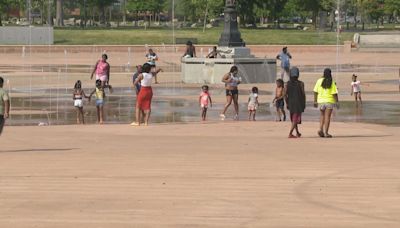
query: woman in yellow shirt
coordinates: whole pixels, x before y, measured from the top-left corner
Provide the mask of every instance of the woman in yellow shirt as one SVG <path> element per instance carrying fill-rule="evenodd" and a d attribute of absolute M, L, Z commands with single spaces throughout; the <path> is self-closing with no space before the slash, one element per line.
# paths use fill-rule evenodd
<path fill-rule="evenodd" d="M 318 79 L 315 85 L 314 90 L 314 107 L 318 107 L 320 111 L 320 128 L 317 134 L 321 137 L 325 137 L 330 138 L 333 136 L 328 133 L 330 124 L 331 115 L 334 107 L 339 108 L 338 91 L 336 86 L 336 82 L 332 78 L 331 68 L 325 68 L 323 78 Z"/>

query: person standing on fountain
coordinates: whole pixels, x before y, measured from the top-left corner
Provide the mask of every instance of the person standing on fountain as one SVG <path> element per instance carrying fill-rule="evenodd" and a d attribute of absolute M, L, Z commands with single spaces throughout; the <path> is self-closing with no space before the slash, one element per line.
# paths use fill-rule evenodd
<path fill-rule="evenodd" d="M 276 117 L 276 121 L 282 121 L 281 115 L 282 117 L 283 115 L 283 121 L 286 121 L 286 117 L 284 96 L 284 92 L 285 84 L 283 80 L 281 79 L 277 79 L 276 82 L 276 87 L 275 97 L 273 100 L 274 105 L 275 103 L 276 108 L 276 112 L 277 116 Z"/>
<path fill-rule="evenodd" d="M 214 46 L 212 51 L 205 57 L 208 58 L 218 58 L 219 52 L 218 54 L 217 46 Z"/>
<path fill-rule="evenodd" d="M 104 108 L 103 110 L 104 104 L 104 100 L 106 96 L 104 89 L 104 88 L 102 85 L 102 81 L 98 79 L 97 81 L 96 79 L 96 87 L 91 93 L 89 96 L 89 102 L 93 94 L 95 94 L 96 100 L 97 117 L 99 125 L 104 123 Z"/>
<path fill-rule="evenodd" d="M 301 116 L 305 109 L 306 105 L 306 98 L 304 86 L 303 82 L 298 80 L 300 73 L 298 67 L 294 67 L 290 69 L 290 80 L 287 84 L 284 91 L 287 107 L 290 112 L 290 118 L 292 123 L 288 138 L 297 138 L 301 137 L 301 133 L 300 133 L 298 128 L 298 124 L 301 124 Z M 294 130 L 296 130 L 296 136 L 292 135 Z"/>
<path fill-rule="evenodd" d="M 142 72 L 136 79 L 134 83 L 134 85 L 141 84 L 141 87 L 139 93 L 137 97 L 135 114 L 136 120 L 136 122 L 132 122 L 131 125 L 134 126 L 140 126 L 140 123 L 142 111 L 144 111 L 145 114 L 144 119 L 144 123 L 147 127 L 149 121 L 151 110 L 151 103 L 153 95 L 152 87 L 151 86 L 153 75 L 151 72 L 151 65 L 147 63 L 145 63 L 142 67 Z"/>
<path fill-rule="evenodd" d="M 151 49 L 149 49 L 147 55 L 146 53 L 146 57 L 148 61 L 147 63 L 151 65 L 152 69 L 152 73 L 155 80 L 155 84 L 158 84 L 157 78 L 157 74 L 163 70 L 161 69 L 156 67 L 156 62 L 159 59 L 156 53 Z"/>
<path fill-rule="evenodd" d="M 355 101 L 356 106 L 358 106 L 358 100 L 359 100 L 361 105 L 362 105 L 361 90 L 361 83 L 358 79 L 357 81 L 357 75 L 353 74 L 352 76 L 351 89 L 351 95 L 352 97 L 354 93 Z"/>
<path fill-rule="evenodd" d="M 79 123 L 85 124 L 84 118 L 83 107 L 83 98 L 89 98 L 85 93 L 83 89 L 82 90 L 82 85 L 80 80 L 78 80 L 75 84 L 74 88 L 73 97 L 74 103 L 74 107 L 76 107 L 77 119 L 77 124 L 81 124 Z"/>
<path fill-rule="evenodd" d="M 327 68 L 324 71 L 323 77 L 317 80 L 314 89 L 314 107 L 318 107 L 320 111 L 320 128 L 318 132 L 319 137 L 323 137 L 332 138 L 332 135 L 329 134 L 329 129 L 330 125 L 331 117 L 334 107 L 340 108 L 339 107 L 338 91 L 337 89 L 336 82 L 332 79 L 331 69 Z"/>
<path fill-rule="evenodd" d="M 101 81 L 101 86 L 104 88 L 109 88 L 110 92 L 112 92 L 112 87 L 109 83 L 110 77 L 110 66 L 108 62 L 107 63 L 108 56 L 105 54 L 103 54 L 101 60 L 98 60 L 91 74 L 90 80 L 91 79 L 93 79 L 93 76 L 96 75 L 96 83 L 98 79 L 99 80 Z"/>
<path fill-rule="evenodd" d="M 196 56 L 196 51 L 195 47 L 191 41 L 187 41 L 186 46 L 186 50 L 183 56 L 181 57 L 186 58 L 195 58 Z"/>
<path fill-rule="evenodd" d="M 234 103 L 234 107 L 235 111 L 234 120 L 238 120 L 239 115 L 238 94 L 239 96 L 238 86 L 241 82 L 241 78 L 237 76 L 238 74 L 238 70 L 237 66 L 232 66 L 229 73 L 225 74 L 221 81 L 225 83 L 226 95 L 226 97 L 227 101 L 224 107 L 223 111 L 220 115 L 220 116 L 223 121 L 226 117 L 225 114 L 229 106 L 230 106 L 233 100 Z"/>
<path fill-rule="evenodd" d="M 286 46 L 281 50 L 283 51 L 279 54 L 278 54 L 276 58 L 281 61 L 281 78 L 286 84 L 289 80 L 289 74 L 290 64 L 290 60 L 292 57 L 288 51 Z"/>
<path fill-rule="evenodd" d="M 4 80 L 1 76 L 0 79 L 0 136 L 1 136 L 3 128 L 5 124 L 5 118 L 6 120 L 9 116 L 10 104 L 9 100 L 9 96 L 7 92 L 3 89 Z"/>
<path fill-rule="evenodd" d="M 257 87 L 253 87 L 251 92 L 249 96 L 248 103 L 248 107 L 249 115 L 248 117 L 249 121 L 255 121 L 256 112 L 259 104 L 258 99 L 258 89 Z"/>

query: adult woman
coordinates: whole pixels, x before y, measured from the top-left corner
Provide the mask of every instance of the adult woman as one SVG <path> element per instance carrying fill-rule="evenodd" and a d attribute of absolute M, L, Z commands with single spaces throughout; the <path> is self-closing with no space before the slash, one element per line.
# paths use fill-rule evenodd
<path fill-rule="evenodd" d="M 136 122 L 132 122 L 131 125 L 134 126 L 140 126 L 141 115 L 143 111 L 144 113 L 144 123 L 147 127 L 150 116 L 151 110 L 151 103 L 153 94 L 151 85 L 153 76 L 151 72 L 151 65 L 147 63 L 145 63 L 142 67 L 142 73 L 138 75 L 138 76 L 133 83 L 135 87 L 139 82 L 141 86 L 137 97 L 136 108 L 135 117 L 136 115 Z"/>
<path fill-rule="evenodd" d="M 111 89 L 111 86 L 109 86 L 110 74 L 110 66 L 108 62 L 107 63 L 108 56 L 105 54 L 103 54 L 101 60 L 98 60 L 93 70 L 90 78 L 93 79 L 94 73 L 96 76 L 96 80 L 101 80 L 102 86 L 103 87 L 110 87 Z"/>
<path fill-rule="evenodd" d="M 238 120 L 239 111 L 238 104 L 238 94 L 239 94 L 238 90 L 238 86 L 241 82 L 241 78 L 236 74 L 238 74 L 238 70 L 237 66 L 232 66 L 229 73 L 225 74 L 222 79 L 223 80 L 221 81 L 225 83 L 226 95 L 227 103 L 226 103 L 223 111 L 220 115 L 221 119 L 225 119 L 225 114 L 229 106 L 231 105 L 232 101 L 234 102 L 234 106 L 235 112 L 234 120 Z"/>
<path fill-rule="evenodd" d="M 331 69 L 327 68 L 324 71 L 323 78 L 318 79 L 315 85 L 314 90 L 314 107 L 319 107 L 320 113 L 320 128 L 317 134 L 321 137 L 325 137 L 330 138 L 333 136 L 329 134 L 329 129 L 331 117 L 332 112 L 334 107 L 339 108 L 338 89 L 337 91 L 336 83 L 332 78 Z"/>

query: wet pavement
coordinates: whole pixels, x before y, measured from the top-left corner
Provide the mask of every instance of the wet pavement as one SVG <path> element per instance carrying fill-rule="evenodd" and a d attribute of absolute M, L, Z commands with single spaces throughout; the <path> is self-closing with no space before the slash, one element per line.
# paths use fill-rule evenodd
<path fill-rule="evenodd" d="M 6 125 L 55 125 L 76 124 L 76 111 L 73 106 L 72 95 L 72 90 L 66 89 L 37 89 L 28 92 L 33 95 L 26 97 L 13 96 L 11 100 L 13 114 L 12 114 Z M 200 91 L 196 88 L 154 88 L 154 97 L 152 105 L 152 110 L 151 123 L 187 123 L 200 121 L 200 109 L 196 100 L 186 100 L 178 97 L 184 96 L 197 95 Z M 357 108 L 352 101 L 341 102 L 341 106 L 339 110 L 335 110 L 333 117 L 334 121 L 347 122 L 358 122 L 380 124 L 392 126 L 400 126 L 400 102 L 384 101 L 367 101 Z M 134 105 L 136 101 L 136 96 L 131 88 L 115 88 L 115 92 L 106 98 L 105 111 L 106 123 L 115 124 L 126 124 L 132 122 L 134 114 Z M 261 100 L 260 106 L 257 112 L 257 120 L 266 121 L 275 121 L 276 117 L 275 109 L 271 104 Z M 95 98 L 89 103 L 86 99 L 84 104 L 85 122 L 91 124 L 96 123 L 97 119 L 96 115 Z M 312 107 L 312 103 L 308 103 L 303 117 L 304 121 L 318 121 L 319 116 L 319 112 L 316 108 Z M 223 104 L 217 104 L 208 110 L 208 121 L 220 121 L 219 114 L 223 108 Z M 247 103 L 240 103 L 240 120 L 247 121 Z M 212 91 L 214 96 L 224 96 L 224 89 L 216 89 Z M 232 121 L 233 113 L 233 107 L 230 107 L 225 121 Z M 27 91 L 20 89 L 11 91 L 14 95 L 20 93 L 27 93 Z M 241 91 L 241 96 L 247 96 L 247 91 Z M 270 94 L 263 91 L 263 95 Z M 89 89 L 85 92 L 89 95 Z"/>

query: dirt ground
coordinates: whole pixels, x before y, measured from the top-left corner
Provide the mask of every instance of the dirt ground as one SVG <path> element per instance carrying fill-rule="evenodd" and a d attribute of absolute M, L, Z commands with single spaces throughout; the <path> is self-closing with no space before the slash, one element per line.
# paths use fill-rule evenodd
<path fill-rule="evenodd" d="M 76 126 L 6 126 L 0 140 L 0 227 L 88 228 L 157 227 L 318 227 L 330 228 L 347 227 L 400 227 L 400 179 L 399 128 L 386 126 L 334 121 L 331 127 L 332 139 L 322 139 L 317 136 L 318 122 L 304 122 L 300 128 L 304 136 L 299 139 L 287 139 L 289 123 L 261 121 L 254 122 L 213 120 L 203 123 L 150 124 L 146 127 L 113 124 Z M 109 53 L 112 69 L 112 84 L 118 87 L 129 87 L 133 65 L 143 63 L 145 47 L 68 47 L 52 46 L 48 47 L 31 47 L 22 51 L 23 47 L 0 47 L 0 72 L 7 80 L 5 87 L 13 90 L 15 96 L 24 97 L 40 94 L 22 92 L 29 88 L 70 88 L 76 80 L 81 79 L 84 86 L 94 84 L 89 78 L 91 68 L 104 49 Z M 350 100 L 350 79 L 353 72 L 357 73 L 363 83 L 364 101 L 400 101 L 398 61 L 400 52 L 359 52 L 345 53 L 340 49 L 339 64 L 351 67 L 334 75 L 339 87 L 341 100 Z M 289 46 L 294 58 L 292 63 L 303 69 L 301 76 L 309 93 L 324 67 L 336 65 L 336 46 Z M 180 52 L 163 46 L 155 47 L 160 56 L 160 66 L 167 70 L 160 75 L 158 87 L 200 87 L 181 83 L 178 67 Z M 256 55 L 274 57 L 281 47 L 269 46 L 265 47 L 251 47 Z M 274 84 L 258 84 L 260 90 L 273 91 Z M 196 100 L 198 94 L 173 97 Z M 214 102 L 221 104 L 225 101 L 224 97 L 214 96 Z M 272 95 L 262 95 L 261 99 L 272 101 Z M 249 90 L 253 85 L 240 85 L 241 90 Z M 247 96 L 241 96 L 241 102 L 246 102 Z"/>

